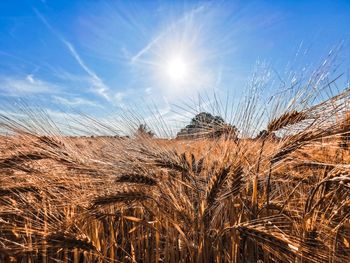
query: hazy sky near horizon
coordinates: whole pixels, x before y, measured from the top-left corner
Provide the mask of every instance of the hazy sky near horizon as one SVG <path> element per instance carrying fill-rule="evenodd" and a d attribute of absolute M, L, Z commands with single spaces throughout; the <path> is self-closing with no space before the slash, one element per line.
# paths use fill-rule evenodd
<path fill-rule="evenodd" d="M 64 106 L 96 116 L 103 116 L 106 111 L 132 106 L 138 108 L 140 101 L 157 106 L 161 115 L 171 115 L 171 106 L 201 94 L 228 94 L 238 98 L 243 96 L 247 83 L 259 65 L 267 65 L 280 78 L 288 78 L 291 70 L 312 69 L 321 63 L 331 49 L 343 43 L 339 55 L 339 71 L 345 74 L 341 87 L 349 78 L 350 1 L 174 1 L 150 1 L 28 0 L 2 0 L 0 6 L 0 104 L 23 97 L 29 100 L 36 98 L 50 111 L 57 112 Z M 270 88 L 269 93 L 276 91 Z"/>

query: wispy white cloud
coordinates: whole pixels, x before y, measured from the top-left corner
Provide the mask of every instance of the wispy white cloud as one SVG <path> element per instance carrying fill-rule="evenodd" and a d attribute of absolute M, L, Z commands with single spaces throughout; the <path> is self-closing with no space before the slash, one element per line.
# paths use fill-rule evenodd
<path fill-rule="evenodd" d="M 89 84 L 90 84 L 90 88 L 99 95 L 109 101 L 112 101 L 108 92 L 109 90 L 108 86 L 98 77 L 91 76 Z"/>
<path fill-rule="evenodd" d="M 134 63 L 143 55 L 147 52 L 160 40 L 164 37 L 165 33 L 163 33 L 157 36 L 153 39 L 142 49 L 135 55 L 131 58 L 131 62 Z"/>
<path fill-rule="evenodd" d="M 108 93 L 109 89 L 109 88 L 99 76 L 86 64 L 77 51 L 73 45 L 73 44 L 68 41 L 54 29 L 42 14 L 36 9 L 34 9 L 34 13 L 35 12 L 37 16 L 50 31 L 62 42 L 67 49 L 71 55 L 84 71 L 88 74 L 90 82 L 91 88 L 94 92 L 106 99 L 106 100 L 111 101 L 111 99 Z"/>
<path fill-rule="evenodd" d="M 0 77 L 0 90 L 7 95 L 11 95 L 11 96 L 24 94 L 43 93 L 55 93 L 59 91 L 59 86 L 49 82 L 35 78 L 34 75 L 31 74 L 24 77 Z"/>
<path fill-rule="evenodd" d="M 125 97 L 125 93 L 121 92 L 117 92 L 114 97 L 115 97 L 115 100 L 120 103 L 122 102 L 124 97 Z"/>
<path fill-rule="evenodd" d="M 144 89 L 145 94 L 147 95 L 151 95 L 152 93 L 152 88 L 150 87 L 148 87 Z"/>
<path fill-rule="evenodd" d="M 96 103 L 96 102 L 86 99 L 79 97 L 70 98 L 66 98 L 58 96 L 53 96 L 53 101 L 67 106 L 73 106 L 71 107 L 78 106 L 82 106 L 82 105 L 94 107 L 105 108 L 101 105 Z"/>

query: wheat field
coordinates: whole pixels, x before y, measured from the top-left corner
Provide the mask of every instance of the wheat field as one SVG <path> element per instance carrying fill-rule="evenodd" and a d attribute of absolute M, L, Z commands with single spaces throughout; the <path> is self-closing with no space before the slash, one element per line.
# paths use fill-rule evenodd
<path fill-rule="evenodd" d="M 99 136 L 95 137 L 67 136 L 53 132 L 44 135 L 38 127 L 50 127 L 50 121 L 44 119 L 36 120 L 31 114 L 29 122 L 0 114 L 0 126 L 9 133 L 2 136 L 0 142 L 0 262 L 238 262 L 350 262 L 350 135 L 350 122 L 348 105 L 350 90 L 346 89 L 336 95 L 298 110 L 288 109 L 270 118 L 264 136 L 249 138 L 242 136 L 234 140 L 230 137 L 164 140 L 148 136 L 118 137 Z M 248 103 L 246 107 L 247 111 L 239 118 L 244 125 L 254 118 L 251 114 L 252 106 Z M 274 136 L 283 130 L 283 135 Z"/>

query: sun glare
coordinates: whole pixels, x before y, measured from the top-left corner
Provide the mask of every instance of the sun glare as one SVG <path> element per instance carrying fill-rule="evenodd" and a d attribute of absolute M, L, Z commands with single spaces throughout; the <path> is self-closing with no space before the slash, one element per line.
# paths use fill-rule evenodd
<path fill-rule="evenodd" d="M 174 81 L 179 82 L 177 81 L 182 81 L 186 78 L 187 72 L 187 66 L 185 62 L 182 57 L 174 57 L 168 61 L 166 71 L 167 69 L 167 73 L 171 80 Z"/>

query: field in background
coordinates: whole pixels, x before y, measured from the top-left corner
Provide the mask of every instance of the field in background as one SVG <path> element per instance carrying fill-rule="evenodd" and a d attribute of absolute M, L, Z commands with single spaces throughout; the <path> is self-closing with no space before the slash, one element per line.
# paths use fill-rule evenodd
<path fill-rule="evenodd" d="M 307 141 L 295 135 L 278 140 L 270 138 L 230 140 L 163 140 L 144 137 L 125 139 L 106 137 L 85 138 L 56 136 L 41 136 L 25 133 L 14 136 L 0 137 L 0 262 L 258 262 L 334 262 L 347 262 L 350 258 L 349 192 L 350 188 L 349 165 L 350 151 L 344 139 L 344 130 L 338 122 L 332 129 Z"/>

